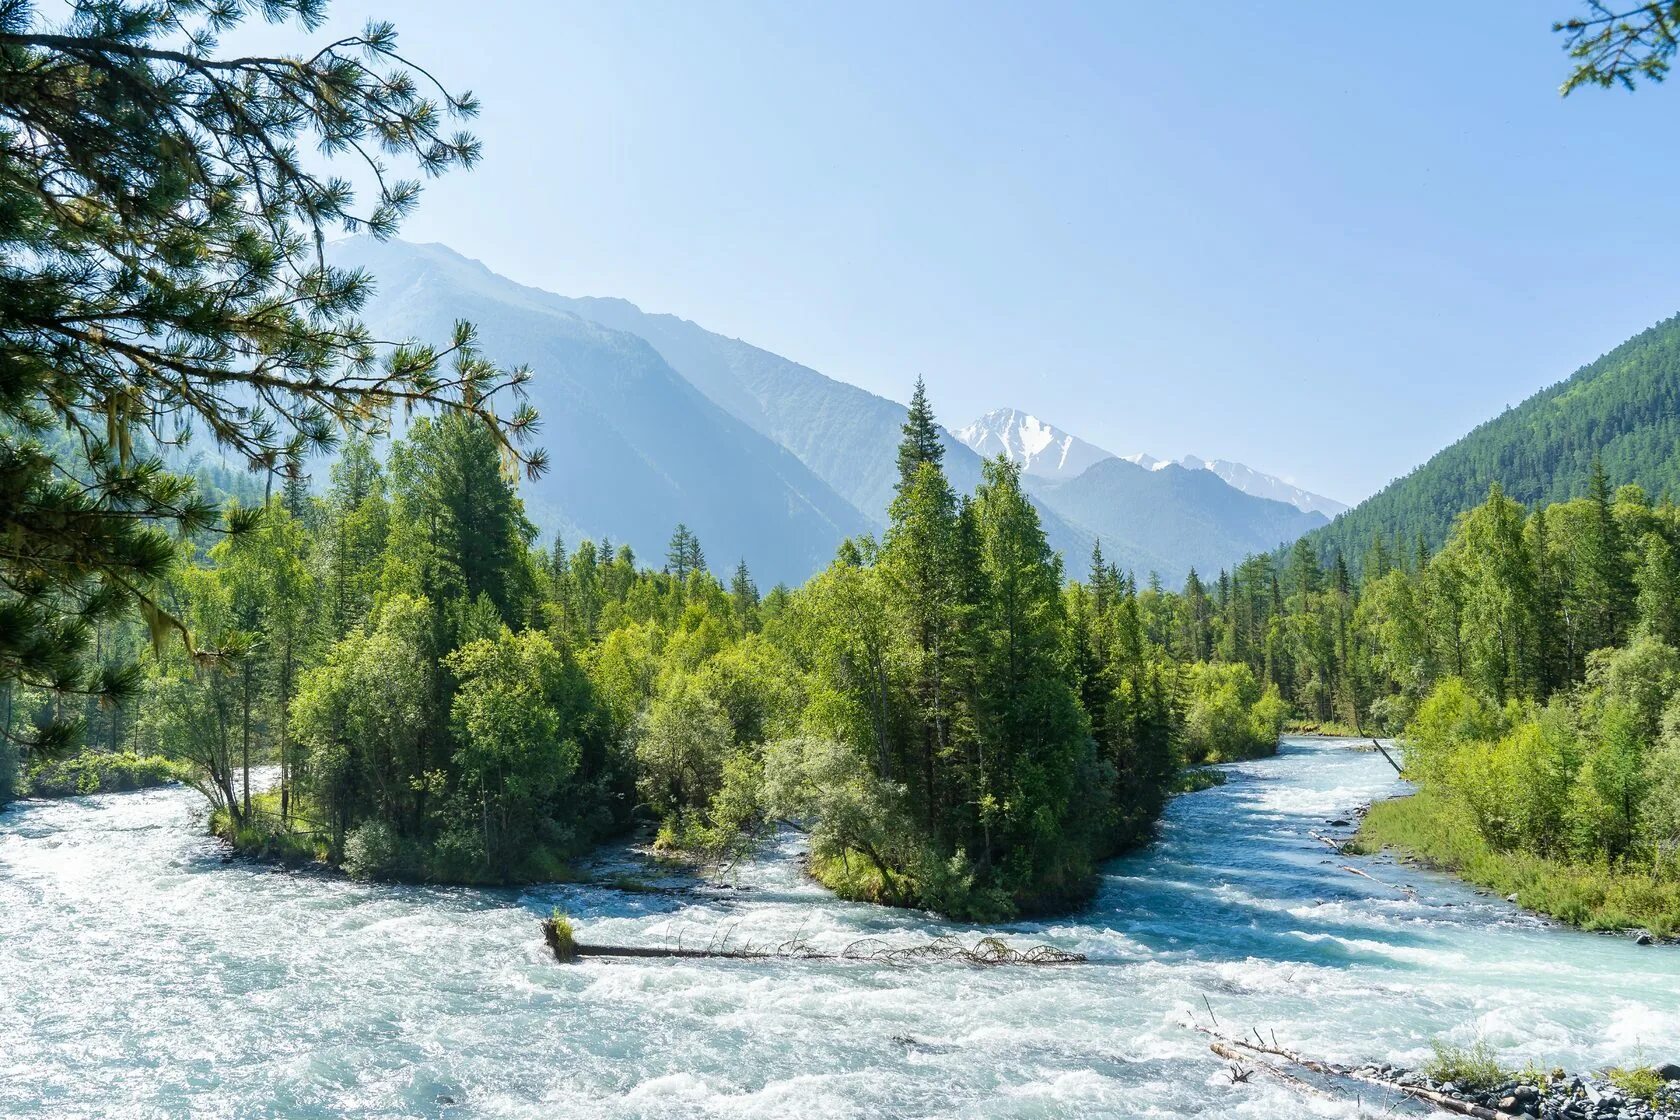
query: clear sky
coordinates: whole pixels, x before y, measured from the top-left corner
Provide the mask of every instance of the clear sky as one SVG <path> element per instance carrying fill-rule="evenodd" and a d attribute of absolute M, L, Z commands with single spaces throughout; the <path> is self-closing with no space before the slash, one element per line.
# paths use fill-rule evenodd
<path fill-rule="evenodd" d="M 1417 5 L 1248 3 L 1058 5 L 414 2 L 337 0 L 330 32 L 375 15 L 396 20 L 405 52 L 482 100 L 483 165 L 432 184 L 403 237 L 444 242 L 515 279 L 571 295 L 613 295 L 681 315 L 899 400 L 922 373 L 941 419 L 954 428 L 993 406 L 1020 406 L 1114 451 L 1234 458 L 1343 500 L 1359 500 L 1488 417 L 1680 308 L 1675 202 L 1680 173 L 1680 87 L 1556 94 L 1568 64 L 1549 24 L 1580 9 L 1580 0 Z M 253 27 L 228 42 L 241 48 L 280 37 Z"/>

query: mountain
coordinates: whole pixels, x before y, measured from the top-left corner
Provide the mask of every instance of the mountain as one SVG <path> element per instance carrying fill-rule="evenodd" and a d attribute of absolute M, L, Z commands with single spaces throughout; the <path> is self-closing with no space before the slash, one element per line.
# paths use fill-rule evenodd
<path fill-rule="evenodd" d="M 1057 480 L 1075 477 L 1098 461 L 1114 457 L 1111 453 L 1017 409 L 1005 408 L 992 411 L 954 433 L 965 445 L 986 459 L 1002 454 L 1009 460 L 1020 464 L 1024 475 Z"/>
<path fill-rule="evenodd" d="M 1167 463 L 1153 469 L 1125 459 L 1112 457 L 1094 464 L 1074 479 L 1037 489 L 1040 499 L 1065 518 L 1092 531 L 1115 562 L 1141 576 L 1152 570 L 1173 586 L 1193 567 L 1206 576 L 1231 566 L 1249 554 L 1278 548 L 1327 523 L 1323 513 L 1303 511 L 1287 503 L 1250 496 L 1231 486 L 1214 472 Z"/>
<path fill-rule="evenodd" d="M 646 340 L 677 372 L 731 415 L 791 452 L 879 529 L 884 528 L 897 479 L 896 454 L 907 407 L 738 339 L 720 335 L 673 315 L 647 312 L 622 298 L 566 297 L 539 292 L 548 305 Z M 1082 564 L 1093 543 L 1092 534 L 1037 503 L 1049 544 L 1075 564 Z M 944 434 L 946 472 L 959 493 L 970 493 L 981 479 L 981 456 L 948 432 Z"/>
<path fill-rule="evenodd" d="M 1638 483 L 1652 496 L 1680 497 L 1680 318 L 1680 314 L 1653 326 L 1517 406 L 1488 421 L 1313 535 L 1324 555 L 1339 547 L 1351 559 L 1361 555 L 1376 534 L 1409 547 L 1420 534 L 1432 548 L 1444 541 L 1456 515 L 1484 500 L 1490 483 L 1498 480 L 1508 495 L 1528 505 L 1564 500 L 1585 494 L 1594 456 L 1600 457 L 1612 485 Z"/>
<path fill-rule="evenodd" d="M 1243 555 L 1242 549 L 1267 548 L 1292 540 L 1346 509 L 1345 504 L 1305 491 L 1239 463 L 1188 456 L 1175 463 L 1142 452 L 1121 458 L 1031 414 L 1013 408 L 995 409 L 955 433 L 960 440 L 983 456 L 1001 455 L 1020 464 L 1033 492 L 1046 505 L 1101 538 L 1111 559 L 1140 573 L 1153 570 L 1174 581 L 1194 566 L 1205 572 L 1228 566 Z M 1218 482 L 1180 477 L 1192 471 L 1213 476 Z M 1260 502 L 1245 502 L 1226 492 L 1233 490 Z M 1274 508 L 1283 502 L 1307 518 Z M 1133 470 L 1108 465 L 1108 461 L 1124 462 Z"/>
<path fill-rule="evenodd" d="M 1350 508 L 1347 504 L 1297 487 L 1281 479 L 1255 470 L 1243 464 L 1226 460 L 1209 460 L 1188 454 L 1178 462 L 1187 469 L 1210 471 L 1235 488 L 1249 495 L 1287 503 L 1304 512 L 1319 512 L 1332 519 Z"/>
<path fill-rule="evenodd" d="M 627 542 L 646 560 L 661 557 L 672 529 L 680 520 L 693 528 L 718 566 L 743 556 L 762 582 L 799 582 L 826 564 L 843 537 L 884 529 L 896 479 L 896 453 L 906 406 L 673 315 L 649 313 L 622 299 L 562 296 L 513 282 L 445 247 L 353 238 L 330 246 L 330 259 L 339 266 L 365 268 L 378 282 L 363 316 L 378 337 L 443 339 L 458 318 L 476 323 L 484 353 L 494 361 L 532 366 L 531 397 L 544 418 L 539 437 L 554 461 L 547 477 L 521 486 L 528 512 L 545 531 Z M 1129 471 L 1154 481 L 1116 483 L 1108 473 L 1071 485 L 1116 460 L 1104 450 L 1020 413 L 1003 410 L 988 417 L 997 447 L 979 437 L 980 451 L 947 431 L 945 466 L 954 488 L 967 494 L 981 481 L 982 454 L 1012 450 L 1033 468 L 1025 477 L 1050 543 L 1079 575 L 1099 533 L 1108 556 L 1139 574 L 1153 570 L 1175 584 L 1193 564 L 1211 571 L 1294 536 L 1324 520 L 1238 492 L 1209 470 Z"/>
<path fill-rule="evenodd" d="M 743 556 L 762 583 L 797 582 L 828 563 L 842 538 L 872 530 L 874 524 L 788 450 L 719 406 L 676 371 L 644 339 L 568 312 L 548 293 L 516 284 L 442 246 L 354 238 L 331 245 L 328 256 L 336 266 L 364 268 L 377 279 L 376 291 L 362 315 L 377 337 L 444 340 L 458 318 L 477 324 L 481 349 L 491 360 L 532 366 L 531 398 L 541 414 L 540 440 L 551 456 L 551 469 L 541 480 L 520 484 L 529 515 L 547 531 L 629 543 L 646 561 L 662 557 L 673 526 L 682 521 L 696 532 L 714 563 L 723 568 Z"/>

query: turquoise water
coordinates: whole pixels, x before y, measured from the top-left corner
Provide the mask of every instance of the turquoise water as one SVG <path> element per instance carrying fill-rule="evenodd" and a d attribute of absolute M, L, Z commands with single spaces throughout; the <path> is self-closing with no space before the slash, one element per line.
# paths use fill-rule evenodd
<path fill-rule="evenodd" d="M 1090 955 L 1088 966 L 980 970 L 952 965 L 697 961 L 595 961 L 560 967 L 546 952 L 536 922 L 556 903 L 573 915 L 584 941 L 777 943 L 799 935 L 826 949 L 869 935 L 909 944 L 955 929 L 919 915 L 839 902 L 801 879 L 790 844 L 742 872 L 739 898 L 678 898 L 565 887 L 501 892 L 366 885 L 221 860 L 194 793 L 177 789 L 18 805 L 0 815 L 0 1117 L 960 1117 L 1382 1115 L 1382 1104 L 1305 1098 L 1261 1076 L 1235 1086 L 1189 1024 L 1215 1014 L 1227 1029 L 1258 1028 L 1287 1045 L 1336 1061 L 1421 1059 L 1432 1037 L 1486 1041 L 1509 1057 L 1577 1067 L 1680 1057 L 1680 951 L 1556 929 L 1452 881 L 1380 860 L 1344 860 L 1310 835 L 1328 820 L 1399 788 L 1382 758 L 1330 742 L 1289 742 L 1280 757 L 1232 766 L 1229 784 L 1175 800 L 1156 846 L 1109 865 L 1097 903 L 1076 917 L 1006 927 L 1012 942 L 1050 942 Z M 1343 871 L 1344 864 L 1416 889 L 1416 897 Z"/>

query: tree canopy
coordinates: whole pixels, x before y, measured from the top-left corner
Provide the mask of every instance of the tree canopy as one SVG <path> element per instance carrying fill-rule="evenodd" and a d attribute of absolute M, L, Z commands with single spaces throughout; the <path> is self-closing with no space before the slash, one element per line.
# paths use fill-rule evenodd
<path fill-rule="evenodd" d="M 404 167 L 432 177 L 477 161 L 479 142 L 450 125 L 478 110 L 471 95 L 450 93 L 398 53 L 395 29 L 383 21 L 301 56 L 223 56 L 217 36 L 251 17 L 315 30 L 326 16 L 324 0 L 80 0 L 55 24 L 30 2 L 0 1 L 0 678 L 65 693 L 120 697 L 136 683 L 128 666 L 95 671 L 88 653 L 94 626 L 138 607 L 158 642 L 170 631 L 188 632 L 155 595 L 177 556 L 170 535 L 248 529 L 254 509 L 227 517 L 167 462 L 171 449 L 205 438 L 253 470 L 296 481 L 312 453 L 331 449 L 345 431 L 384 431 L 396 415 L 434 405 L 471 414 L 494 436 L 507 466 L 541 472 L 545 456 L 528 446 L 537 416 L 519 400 L 528 370 L 499 370 L 479 356 L 466 323 L 442 346 L 376 339 L 356 319 L 372 280 L 325 264 L 321 244 L 334 231 L 390 235 L 419 198 L 419 180 L 397 176 Z M 30 736 L 38 746 L 73 739 L 75 726 L 55 721 Z M 357 195 L 351 173 L 373 183 L 371 198 Z"/>

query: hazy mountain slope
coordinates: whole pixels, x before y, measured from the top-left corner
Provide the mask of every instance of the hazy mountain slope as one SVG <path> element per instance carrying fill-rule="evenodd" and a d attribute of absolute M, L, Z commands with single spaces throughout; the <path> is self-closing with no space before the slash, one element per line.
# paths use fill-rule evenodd
<path fill-rule="evenodd" d="M 645 339 L 676 370 L 720 406 L 788 450 L 881 529 L 897 482 L 896 453 L 906 412 L 905 406 L 744 342 L 719 335 L 674 315 L 647 313 L 624 299 L 565 297 L 529 290 L 546 304 Z M 1040 502 L 1039 510 L 1049 544 L 1068 558 L 1070 570 L 1081 570 L 1094 538 L 1082 527 L 1070 524 Z M 944 434 L 946 471 L 957 491 L 970 494 L 981 478 L 981 458 L 948 431 Z"/>
<path fill-rule="evenodd" d="M 672 315 L 648 313 L 621 299 L 551 297 L 555 304 L 601 324 L 639 336 L 651 344 L 671 366 L 720 406 L 792 452 L 834 489 L 871 517 L 883 518 L 896 478 L 895 455 L 905 407 L 734 338 L 719 335 Z"/>
<path fill-rule="evenodd" d="M 904 406 L 675 316 L 650 314 L 623 300 L 564 297 L 514 283 L 445 247 L 352 239 L 332 247 L 335 261 L 365 266 L 381 280 L 368 320 L 382 335 L 442 338 L 458 316 L 477 322 L 488 354 L 500 360 L 527 362 L 537 371 L 533 395 L 544 416 L 543 442 L 556 461 L 551 477 L 523 489 L 530 511 L 546 527 L 628 541 L 647 558 L 658 554 L 679 519 L 697 530 L 716 565 L 743 554 L 761 578 L 798 580 L 825 564 L 843 535 L 882 529 L 893 491 Z M 1132 471 L 1124 486 L 1101 474 L 1064 494 L 1056 492 L 1108 463 L 1100 459 L 1073 480 L 1028 477 L 1051 546 L 1064 554 L 1070 574 L 1083 574 L 1092 543 L 1100 533 L 1106 554 L 1139 573 L 1155 570 L 1174 584 L 1194 565 L 1217 568 L 1255 549 L 1272 547 L 1323 521 L 1238 492 L 1209 471 Z M 958 492 L 971 493 L 981 478 L 981 455 L 947 432 L 945 468 Z M 1107 454 L 1081 441 L 1069 450 Z M 1187 484 L 1176 475 L 1203 476 Z"/>
<path fill-rule="evenodd" d="M 1024 474 L 1048 479 L 1061 480 L 1077 476 L 1097 461 L 1113 457 L 1111 453 L 1017 408 L 995 409 L 953 433 L 983 458 L 1000 454 L 1021 465 Z"/>
<path fill-rule="evenodd" d="M 1100 461 L 1072 480 L 1038 490 L 1042 500 L 1066 518 L 1090 529 L 1103 543 L 1104 550 L 1141 577 L 1154 569 L 1169 586 L 1177 586 L 1192 567 L 1209 576 L 1255 552 L 1270 550 L 1326 523 L 1323 514 L 1304 512 L 1288 504 L 1257 498 L 1238 491 L 1209 470 L 1188 470 L 1174 463 L 1152 470 L 1121 458 Z"/>
<path fill-rule="evenodd" d="M 1340 547 L 1352 558 L 1360 556 L 1376 534 L 1410 543 L 1420 532 L 1432 547 L 1443 542 L 1456 514 L 1483 501 L 1490 483 L 1498 480 L 1509 495 L 1527 504 L 1563 500 L 1584 493 L 1594 454 L 1600 455 L 1612 484 L 1639 483 L 1655 498 L 1664 493 L 1680 497 L 1680 315 L 1653 326 L 1573 374 L 1480 426 L 1314 535 L 1322 553 Z"/>
<path fill-rule="evenodd" d="M 679 520 L 695 529 L 715 567 L 722 568 L 744 556 L 762 583 L 802 580 L 829 561 L 840 539 L 871 529 L 870 521 L 787 451 L 722 409 L 678 374 L 644 340 L 564 311 L 545 293 L 515 284 L 445 248 L 357 238 L 330 247 L 335 264 L 364 266 L 379 279 L 377 293 L 364 313 L 372 329 L 382 337 L 445 340 L 454 321 L 463 317 L 478 325 L 482 350 L 495 361 L 528 363 L 535 371 L 530 395 L 542 414 L 541 444 L 550 452 L 552 467 L 544 479 L 520 486 L 529 514 L 547 529 L 629 542 L 647 561 L 656 561 Z"/>

